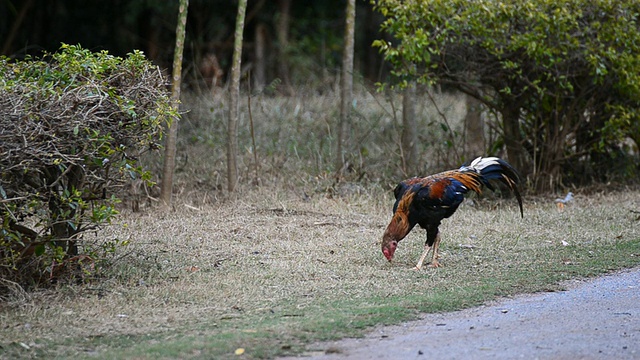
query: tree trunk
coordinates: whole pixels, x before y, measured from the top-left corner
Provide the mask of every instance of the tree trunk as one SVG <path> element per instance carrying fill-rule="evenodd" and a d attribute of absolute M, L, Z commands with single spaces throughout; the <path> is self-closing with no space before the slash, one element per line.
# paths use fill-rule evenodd
<path fill-rule="evenodd" d="M 278 72 L 283 84 L 283 91 L 286 95 L 290 96 L 294 94 L 293 88 L 291 84 L 288 61 L 288 50 L 289 46 L 288 41 L 290 17 L 291 0 L 278 0 L 279 11 L 279 15 L 277 19 L 276 29 L 276 33 L 278 44 Z"/>
<path fill-rule="evenodd" d="M 341 77 L 341 95 L 340 118 L 338 123 L 337 136 L 337 147 L 335 163 L 336 176 L 337 182 L 341 178 L 344 166 L 344 158 L 345 154 L 344 144 L 348 142 L 348 134 L 350 134 L 350 112 L 353 88 L 354 39 L 355 23 L 355 0 L 348 0 L 346 10 L 345 33 Z"/>
<path fill-rule="evenodd" d="M 51 235 L 55 245 L 61 247 L 65 254 L 71 256 L 78 255 L 78 248 L 76 240 L 73 238 L 81 224 L 75 224 L 74 219 L 76 214 L 77 208 L 70 206 L 69 202 L 64 200 L 62 194 L 71 194 L 84 187 L 85 173 L 81 166 L 71 164 L 63 173 L 57 166 L 51 166 L 44 170 L 44 180 L 51 192 L 48 196 L 50 200 L 48 204 L 52 222 L 50 229 Z"/>
<path fill-rule="evenodd" d="M 386 32 L 381 32 L 380 27 L 385 18 L 383 15 L 370 6 L 365 8 L 365 14 L 358 13 L 359 19 L 364 22 L 364 33 L 359 44 L 359 48 L 365 49 L 364 63 L 361 71 L 364 71 L 364 77 L 372 82 L 384 82 L 388 75 L 389 69 L 389 63 L 385 62 L 383 56 L 380 52 L 379 48 L 370 45 L 376 40 L 384 40 L 390 42 L 394 41 L 393 36 Z"/>
<path fill-rule="evenodd" d="M 172 89 L 171 98 L 173 102 L 173 106 L 177 109 L 180 97 L 182 63 L 188 7 L 189 0 L 180 0 L 177 28 L 176 29 L 176 42 L 173 62 L 172 81 Z M 173 177 L 175 166 L 175 160 L 177 149 L 178 118 L 171 120 L 165 146 L 165 157 L 163 167 L 163 173 L 160 198 L 163 205 L 168 209 L 171 204 Z"/>
<path fill-rule="evenodd" d="M 572 121 L 568 120 L 573 114 L 563 114 L 556 112 L 555 117 L 546 119 L 546 126 L 545 143 L 542 147 L 544 151 L 539 158 L 539 172 L 535 179 L 535 187 L 537 191 L 550 191 L 555 189 L 562 185 L 562 164 L 566 149 L 570 146 L 565 142 L 571 130 L 571 125 Z M 539 119 L 539 123 L 545 123 L 544 119 Z"/>
<path fill-rule="evenodd" d="M 237 160 L 237 150 L 238 144 L 237 133 L 239 113 L 239 100 L 241 67 L 241 62 L 244 24 L 247 5 L 247 0 L 239 0 L 235 32 L 233 58 L 232 62 L 229 107 L 227 154 L 228 186 L 228 192 L 234 192 L 236 188 L 238 179 Z"/>
<path fill-rule="evenodd" d="M 417 137 L 416 112 L 415 104 L 416 100 L 416 84 L 412 80 L 404 90 L 403 101 L 402 122 L 403 122 L 401 139 L 403 163 L 403 170 L 405 175 L 416 174 L 418 170 Z"/>
<path fill-rule="evenodd" d="M 526 152 L 523 145 L 523 140 L 519 123 L 520 108 L 517 104 L 513 106 L 504 108 L 501 112 L 502 117 L 505 145 L 506 147 L 507 159 L 516 170 L 525 178 L 532 172 L 526 158 Z"/>
<path fill-rule="evenodd" d="M 484 153 L 486 149 L 485 141 L 484 122 L 482 118 L 482 105 L 479 100 L 469 95 L 465 95 L 467 107 L 467 113 L 464 120 L 465 138 L 465 148 L 463 154 L 466 160 L 474 159 L 475 157 L 485 155 Z"/>
<path fill-rule="evenodd" d="M 5 37 L 3 46 L 0 54 L 4 55 L 8 55 L 12 48 L 13 41 L 16 35 L 20 30 L 24 20 L 27 14 L 33 3 L 33 0 L 27 0 L 22 6 L 9 32 Z"/>
<path fill-rule="evenodd" d="M 265 84 L 266 80 L 266 45 L 267 33 L 266 24 L 261 23 L 256 26 L 255 33 L 255 40 L 254 38 L 255 46 L 254 51 L 255 55 L 254 60 L 254 70 L 252 78 L 253 82 L 253 86 L 256 91 L 261 91 Z"/>

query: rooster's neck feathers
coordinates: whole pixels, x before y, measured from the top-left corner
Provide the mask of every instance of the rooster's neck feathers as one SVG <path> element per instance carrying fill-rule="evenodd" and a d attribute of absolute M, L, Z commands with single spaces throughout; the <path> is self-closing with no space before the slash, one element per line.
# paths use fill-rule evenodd
<path fill-rule="evenodd" d="M 383 238 L 387 241 L 399 241 L 403 239 L 410 232 L 412 227 L 409 222 L 408 217 L 406 212 L 396 211 L 384 234 Z"/>
<path fill-rule="evenodd" d="M 406 191 L 398 201 L 397 205 L 396 212 L 403 213 L 407 213 L 411 204 L 416 193 L 413 191 Z"/>
<path fill-rule="evenodd" d="M 406 191 L 397 202 L 395 213 L 385 232 L 385 237 L 391 239 L 398 241 L 404 238 L 408 234 L 411 229 L 408 218 L 409 208 L 414 198 L 416 193 L 412 191 Z"/>

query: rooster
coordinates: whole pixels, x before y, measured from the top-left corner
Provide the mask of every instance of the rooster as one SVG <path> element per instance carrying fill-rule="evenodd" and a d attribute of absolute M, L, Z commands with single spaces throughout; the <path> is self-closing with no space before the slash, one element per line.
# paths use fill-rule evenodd
<path fill-rule="evenodd" d="M 480 194 L 484 186 L 493 191 L 495 190 L 489 180 L 496 180 L 506 185 L 516 195 L 522 218 L 523 214 L 522 200 L 518 188 L 519 177 L 515 169 L 505 161 L 496 157 L 478 157 L 468 165 L 455 170 L 448 171 L 426 177 L 416 177 L 405 180 L 398 184 L 394 191 L 396 201 L 393 208 L 393 216 L 383 235 L 382 244 L 382 251 L 387 260 L 392 260 L 398 244 L 417 224 L 426 231 L 426 240 L 424 250 L 415 268 L 420 270 L 429 251 L 433 250 L 430 267 L 440 267 L 438 249 L 441 238 L 438 228 L 442 220 L 453 215 L 463 200 L 466 193 L 470 190 Z"/>

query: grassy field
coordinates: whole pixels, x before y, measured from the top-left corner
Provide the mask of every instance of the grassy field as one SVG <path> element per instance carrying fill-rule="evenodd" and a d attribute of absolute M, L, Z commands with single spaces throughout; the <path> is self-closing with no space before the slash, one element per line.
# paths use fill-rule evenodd
<path fill-rule="evenodd" d="M 148 205 L 158 188 L 138 189 L 142 212 L 123 211 L 117 223 L 84 239 L 84 251 L 116 249 L 80 284 L 59 283 L 55 288 L 26 293 L 15 287 L 12 297 L 0 303 L 0 358 L 80 358 L 193 359 L 230 358 L 262 359 L 301 352 L 309 342 L 361 335 L 377 324 L 393 324 L 416 318 L 420 313 L 448 311 L 478 305 L 495 298 L 520 293 L 558 290 L 563 279 L 596 276 L 613 270 L 640 265 L 639 191 L 630 189 L 604 193 L 576 189 L 576 202 L 564 211 L 557 212 L 552 197 L 525 197 L 525 217 L 521 220 L 515 199 L 482 198 L 464 203 L 455 215 L 442 224 L 441 269 L 412 270 L 423 248 L 425 233 L 418 228 L 400 243 L 393 263 L 387 263 L 380 250 L 381 236 L 391 216 L 393 186 L 397 181 L 414 174 L 403 167 L 400 149 L 400 99 L 362 90 L 354 100 L 354 120 L 348 148 L 350 167 L 337 187 L 333 173 L 333 128 L 340 99 L 334 95 L 303 94 L 296 97 L 255 96 L 250 117 L 247 103 L 242 104 L 239 138 L 240 188 L 234 199 L 225 192 L 225 97 L 219 94 L 211 98 L 186 98 L 180 129 L 173 210 L 166 213 Z M 420 175 L 457 167 L 468 156 L 463 121 L 466 111 L 464 102 L 453 96 L 435 93 L 437 107 L 425 99 L 418 104 Z M 161 163 L 156 157 L 145 164 L 158 174 Z M 496 139 L 492 129 L 487 129 L 485 147 Z M 250 118 L 254 123 L 255 148 L 250 135 Z"/>
<path fill-rule="evenodd" d="M 376 324 L 392 324 L 415 318 L 421 313 L 448 311 L 478 305 L 498 297 L 527 292 L 560 290 L 563 279 L 595 276 L 613 270 L 640 265 L 640 233 L 639 224 L 640 194 L 636 191 L 578 194 L 574 204 L 559 213 L 550 198 L 525 198 L 525 219 L 520 219 L 515 200 L 474 199 L 443 224 L 442 269 L 411 270 L 423 247 L 424 233 L 416 228 L 400 245 L 393 263 L 386 262 L 379 249 L 380 238 L 390 218 L 392 202 L 390 190 L 372 187 L 350 196 L 301 195 L 297 192 L 249 191 L 237 199 L 212 204 L 179 203 L 174 211 L 168 213 L 152 210 L 140 213 L 126 213 L 100 236 L 101 241 L 128 241 L 129 245 L 118 248 L 112 263 L 103 265 L 96 278 L 82 285 L 61 285 L 54 289 L 16 295 L 0 305 L 0 358 L 134 358 L 139 359 L 180 358 L 268 358 L 302 351 L 308 342 L 360 335 Z M 233 355 L 238 348 L 244 349 L 243 355 Z"/>

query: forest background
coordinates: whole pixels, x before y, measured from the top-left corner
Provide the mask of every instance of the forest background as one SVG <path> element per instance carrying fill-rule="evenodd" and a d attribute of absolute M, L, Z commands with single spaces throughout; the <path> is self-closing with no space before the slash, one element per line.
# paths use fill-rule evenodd
<path fill-rule="evenodd" d="M 238 140 L 240 152 L 240 185 L 283 181 L 282 167 L 309 175 L 304 182 L 295 181 L 288 186 L 308 185 L 308 179 L 327 178 L 306 191 L 334 189 L 340 183 L 394 183 L 400 178 L 456 167 L 478 155 L 496 155 L 506 158 L 521 172 L 530 191 L 560 191 L 588 184 L 632 181 L 638 173 L 638 125 L 634 114 L 612 121 L 611 112 L 587 108 L 591 103 L 616 102 L 597 98 L 592 93 L 606 88 L 596 80 L 581 93 L 572 89 L 568 97 L 581 100 L 557 100 L 565 95 L 544 83 L 546 75 L 533 66 L 523 81 L 536 83 L 529 90 L 551 94 L 526 106 L 521 101 L 528 93 L 502 78 L 513 74 L 492 70 L 500 86 L 491 85 L 479 91 L 500 93 L 521 91 L 520 97 L 498 96 L 498 105 L 485 101 L 477 89 L 457 85 L 460 78 L 489 64 L 480 62 L 477 68 L 454 74 L 422 72 L 438 81 L 427 80 L 414 92 L 379 88 L 380 83 L 401 84 L 411 77 L 420 79 L 420 73 L 403 70 L 398 74 L 399 61 L 410 60 L 411 54 L 392 55 L 385 46 L 406 35 L 419 37 L 414 29 L 383 25 L 382 7 L 391 12 L 395 2 L 382 2 L 378 10 L 369 1 L 357 1 L 353 53 L 355 90 L 344 141 L 339 141 L 340 83 L 345 34 L 345 1 L 302 2 L 257 0 L 248 2 L 242 47 L 242 98 Z M 5 2 L 0 17 L 1 54 L 17 59 L 57 50 L 61 43 L 78 44 L 93 51 L 105 50 L 120 57 L 138 48 L 170 75 L 174 49 L 178 2 L 144 1 L 85 2 L 29 0 L 21 2 Z M 216 193 L 226 178 L 224 146 L 227 140 L 228 96 L 237 2 L 200 0 L 189 3 L 183 66 L 182 121 L 178 151 L 178 188 Z M 571 77 L 588 78 L 590 74 L 572 74 L 571 63 L 578 67 L 579 61 L 556 62 L 554 51 L 573 51 L 550 46 L 537 51 L 543 56 L 523 63 L 521 71 L 530 65 L 561 68 L 550 81 L 562 88 L 577 87 Z M 568 102 L 552 109 L 534 110 L 551 101 Z M 452 4 L 431 11 L 442 16 L 458 5 Z M 599 66 L 608 66 L 610 79 L 617 76 L 605 58 Z M 180 181 L 180 171 L 187 180 L 198 180 L 195 187 Z M 521 40 L 536 45 L 535 32 Z M 467 55 L 454 48 L 446 50 L 468 60 Z M 440 18 L 422 19 L 437 28 Z M 148 164 L 159 172 L 158 158 Z M 414 26 L 426 29 L 430 26 L 414 20 Z M 584 115 L 575 112 L 575 107 L 584 107 Z M 620 85 L 628 92 L 633 83 Z M 306 135 L 319 141 L 305 142 Z M 207 152 L 206 159 L 195 154 Z M 488 79 L 477 79 L 485 86 Z M 293 167 L 291 157 L 299 159 Z M 592 19 L 594 25 L 604 20 Z"/>

